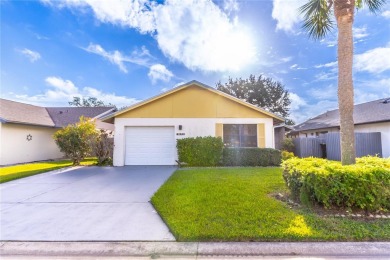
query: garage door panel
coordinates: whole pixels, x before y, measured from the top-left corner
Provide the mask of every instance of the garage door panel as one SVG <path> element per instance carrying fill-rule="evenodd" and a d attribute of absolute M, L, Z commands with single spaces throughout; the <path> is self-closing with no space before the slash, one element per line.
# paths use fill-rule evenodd
<path fill-rule="evenodd" d="M 125 165 L 174 165 L 176 156 L 176 144 L 174 132 L 174 127 L 126 127 L 125 152 Z"/>
<path fill-rule="evenodd" d="M 138 142 L 126 142 L 127 147 L 131 148 L 140 147 L 154 148 L 159 149 L 162 147 L 172 147 L 172 141 L 164 141 L 166 140 L 160 141 L 152 141 L 148 143 L 146 142 L 139 142 L 142 140 L 138 140 Z"/>

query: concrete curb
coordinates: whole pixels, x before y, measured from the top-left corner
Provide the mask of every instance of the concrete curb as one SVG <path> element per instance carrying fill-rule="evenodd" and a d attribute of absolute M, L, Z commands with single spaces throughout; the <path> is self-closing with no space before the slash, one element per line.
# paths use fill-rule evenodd
<path fill-rule="evenodd" d="M 222 242 L 218 243 L 188 242 L 12 242 L 2 241 L 0 245 L 0 255 L 5 256 L 15 256 L 19 255 L 38 256 L 152 256 L 156 255 L 163 256 L 347 256 L 371 256 L 390 257 L 390 242 L 281 242 Z"/>

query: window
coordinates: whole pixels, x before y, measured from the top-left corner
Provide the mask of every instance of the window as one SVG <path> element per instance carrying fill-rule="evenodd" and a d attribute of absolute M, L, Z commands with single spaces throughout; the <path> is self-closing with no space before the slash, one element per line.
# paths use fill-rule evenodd
<path fill-rule="evenodd" d="M 223 137 L 224 145 L 227 147 L 257 147 L 257 125 L 255 124 L 224 124 L 223 127 Z"/>

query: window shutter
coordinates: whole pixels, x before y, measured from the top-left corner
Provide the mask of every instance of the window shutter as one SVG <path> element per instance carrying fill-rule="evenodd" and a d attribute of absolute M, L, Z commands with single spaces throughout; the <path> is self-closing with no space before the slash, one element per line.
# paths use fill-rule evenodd
<path fill-rule="evenodd" d="M 257 124 L 257 137 L 258 147 L 261 148 L 265 148 L 265 127 L 264 123 L 260 124 Z"/>
<path fill-rule="evenodd" d="M 215 127 L 215 135 L 216 137 L 220 137 L 223 138 L 223 124 L 217 123 Z"/>

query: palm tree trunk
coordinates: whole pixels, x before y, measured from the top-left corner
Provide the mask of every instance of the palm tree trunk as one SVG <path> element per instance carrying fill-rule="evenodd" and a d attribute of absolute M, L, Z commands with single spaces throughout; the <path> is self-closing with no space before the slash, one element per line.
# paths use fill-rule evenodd
<path fill-rule="evenodd" d="M 341 153 L 341 161 L 343 165 L 354 164 L 355 162 L 355 147 L 354 124 L 353 118 L 354 102 L 354 96 L 352 72 L 353 60 L 353 36 L 352 29 L 354 14 L 355 0 L 335 0 L 334 5 L 335 16 L 337 20 L 338 32 L 338 96 L 340 120 Z"/>

